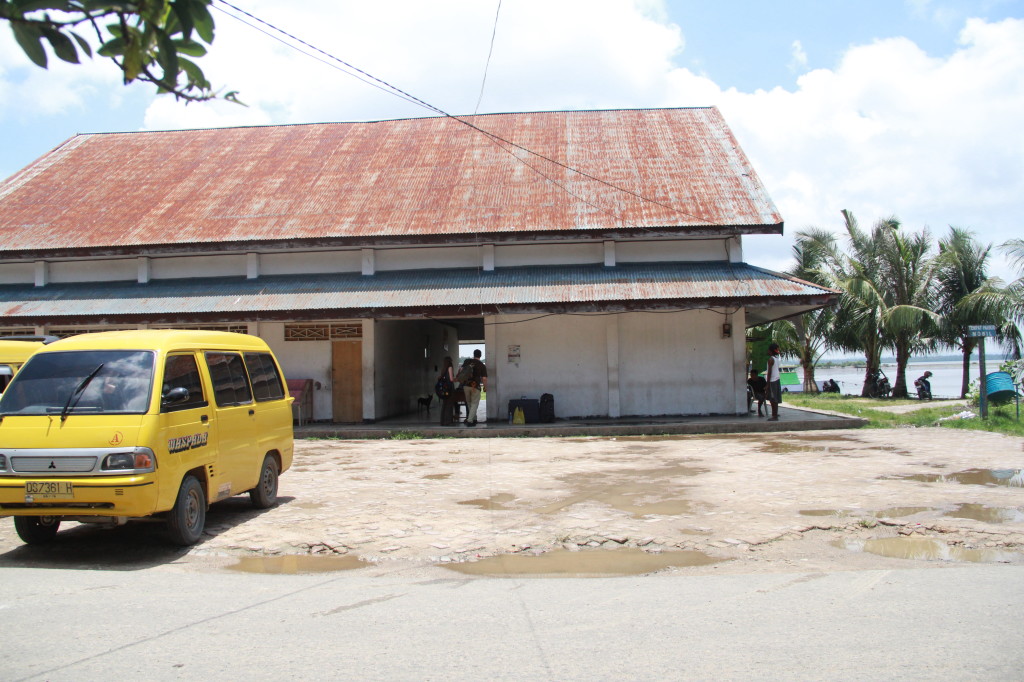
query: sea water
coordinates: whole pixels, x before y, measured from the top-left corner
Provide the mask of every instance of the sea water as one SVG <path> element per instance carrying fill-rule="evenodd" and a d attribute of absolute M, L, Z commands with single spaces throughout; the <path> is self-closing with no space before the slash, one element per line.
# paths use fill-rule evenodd
<path fill-rule="evenodd" d="M 913 382 L 927 371 L 933 372 L 930 380 L 933 398 L 959 398 L 961 394 L 962 372 L 962 361 L 922 361 L 916 362 L 912 360 L 907 366 L 906 377 L 908 391 L 911 396 L 917 396 Z M 815 369 L 815 378 L 819 385 L 829 379 L 833 379 L 838 383 L 842 394 L 861 395 L 865 371 L 864 367 L 843 366 L 841 367 L 819 367 Z M 890 385 L 895 385 L 897 374 L 896 364 L 883 363 L 881 370 L 889 379 Z M 979 363 L 975 360 L 969 364 L 969 382 L 975 382 L 980 374 Z M 991 361 L 987 357 L 986 372 L 998 371 L 1001 361 L 997 358 Z M 802 371 L 798 366 L 797 372 L 802 381 Z"/>

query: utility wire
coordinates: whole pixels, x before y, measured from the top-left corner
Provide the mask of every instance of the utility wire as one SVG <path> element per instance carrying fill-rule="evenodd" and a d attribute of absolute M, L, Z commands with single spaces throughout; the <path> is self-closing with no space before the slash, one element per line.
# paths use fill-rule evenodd
<path fill-rule="evenodd" d="M 498 0 L 497 7 L 491 39 L 490 46 L 485 66 L 480 92 L 474 114 L 477 114 L 483 97 L 490 63 L 492 57 L 502 1 Z"/>
<path fill-rule="evenodd" d="M 234 5 L 226 0 L 214 0 L 218 3 L 222 4 L 258 23 L 345 67 L 344 71 L 364 82 L 396 95 L 400 98 L 462 124 L 496 142 L 504 144 L 549 163 L 620 192 L 627 194 L 641 201 L 662 207 L 678 215 L 686 216 L 711 225 L 716 223 L 691 213 L 686 212 L 664 203 L 644 196 L 630 189 L 620 186 L 523 146 L 484 129 L 469 121 L 451 114 L 361 69 Z M 278 40 L 308 56 L 312 56 L 284 40 Z M 239 17 L 212 5 L 226 15 L 241 21 Z M 513 158 L 523 162 L 519 157 L 513 154 Z M 253 26 L 249 22 L 243 21 L 247 25 Z M 608 215 L 615 215 L 605 210 Z M 541 176 L 550 179 L 545 174 Z"/>

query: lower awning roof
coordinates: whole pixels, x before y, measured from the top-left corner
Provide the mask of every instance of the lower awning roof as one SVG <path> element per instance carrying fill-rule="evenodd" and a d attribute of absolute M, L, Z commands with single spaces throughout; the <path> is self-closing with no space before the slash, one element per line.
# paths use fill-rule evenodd
<path fill-rule="evenodd" d="M 505 267 L 486 272 L 480 269 L 438 269 L 383 271 L 370 275 L 343 273 L 262 276 L 254 279 L 234 277 L 154 280 L 148 283 L 124 282 L 55 283 L 44 286 L 0 285 L 0 317 L 5 324 L 37 325 L 52 324 L 223 322 L 230 321 L 457 316 L 476 316 L 502 313 L 635 311 L 707 308 L 747 308 L 747 324 L 751 326 L 831 304 L 838 295 L 836 291 L 743 263 L 713 262 L 634 263 L 636 264 Z"/>

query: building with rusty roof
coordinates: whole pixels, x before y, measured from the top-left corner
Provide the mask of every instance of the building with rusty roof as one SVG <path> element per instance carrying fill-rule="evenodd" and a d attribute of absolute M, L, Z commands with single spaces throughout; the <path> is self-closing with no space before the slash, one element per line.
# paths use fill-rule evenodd
<path fill-rule="evenodd" d="M 341 421 L 376 420 L 414 410 L 417 397 L 429 394 L 445 355 L 458 359 L 460 342 L 481 342 L 489 370 L 488 417 L 503 418 L 508 399 L 553 393 L 559 417 L 745 413 L 745 328 L 831 303 L 835 292 L 745 263 L 742 236 L 783 233 L 783 220 L 717 108 L 676 109 L 524 113 L 369 122 L 78 135 L 0 184 L 0 333 L 67 334 L 127 327 L 197 327 L 236 330 L 264 337 L 276 351 L 288 376 L 314 381 L 313 419 Z"/>

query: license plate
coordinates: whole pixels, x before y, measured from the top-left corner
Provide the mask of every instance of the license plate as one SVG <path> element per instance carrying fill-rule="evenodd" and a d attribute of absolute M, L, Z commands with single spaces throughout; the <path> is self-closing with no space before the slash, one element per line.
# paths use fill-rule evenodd
<path fill-rule="evenodd" d="M 53 481 L 27 481 L 25 484 L 25 494 L 26 502 L 31 502 L 38 499 L 73 499 L 74 495 L 73 488 L 73 483 L 69 482 Z"/>

